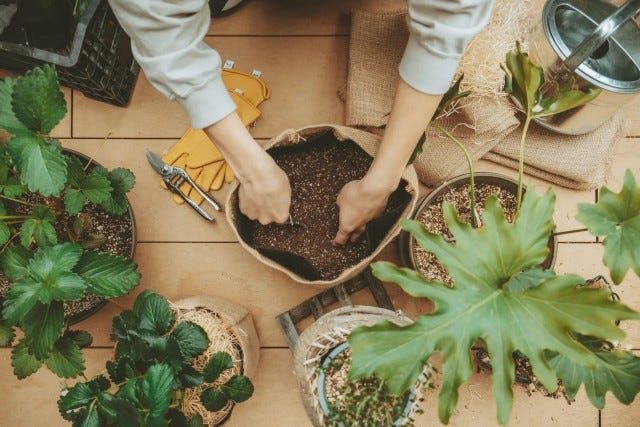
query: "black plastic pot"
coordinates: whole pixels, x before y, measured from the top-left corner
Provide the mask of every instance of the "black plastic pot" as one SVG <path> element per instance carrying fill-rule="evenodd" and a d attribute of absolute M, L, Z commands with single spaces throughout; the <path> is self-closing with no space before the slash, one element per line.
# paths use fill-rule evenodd
<path fill-rule="evenodd" d="M 440 195 L 452 188 L 458 188 L 469 184 L 470 174 L 463 174 L 446 181 L 418 202 L 417 206 L 412 216 L 412 219 L 417 219 L 425 208 L 429 205 Z M 474 174 L 476 186 L 480 184 L 490 184 L 495 185 L 513 194 L 517 194 L 517 181 L 509 177 L 500 174 L 480 172 Z M 399 235 L 398 242 L 401 259 L 404 265 L 410 268 L 416 269 L 416 264 L 414 256 L 414 249 L 417 244 L 416 240 L 407 232 L 403 230 Z M 546 260 L 543 262 L 542 267 L 546 269 L 552 269 L 555 263 L 557 250 L 557 238 L 552 235 L 549 240 L 548 245 L 550 253 Z"/>

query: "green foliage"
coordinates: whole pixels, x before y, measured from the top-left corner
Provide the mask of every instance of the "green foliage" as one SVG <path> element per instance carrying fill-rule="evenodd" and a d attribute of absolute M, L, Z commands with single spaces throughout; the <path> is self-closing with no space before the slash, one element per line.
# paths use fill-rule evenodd
<path fill-rule="evenodd" d="M 76 301 L 88 292 L 105 297 L 123 296 L 138 284 L 140 276 L 131 260 L 104 253 L 84 252 L 79 245 L 64 243 L 38 249 L 32 254 L 19 246 L 8 248 L 2 256 L 2 264 L 5 274 L 13 281 L 3 304 L 2 316 L 5 325 L 21 327 L 25 337 L 21 344 L 26 349 L 27 355 L 22 352 L 14 352 L 12 362 L 16 372 L 22 377 L 31 373 L 37 362 L 37 368 L 43 363 L 56 374 L 67 378 L 76 376 L 83 372 L 84 366 L 80 350 L 90 342 L 91 338 L 87 333 L 81 331 L 62 333 L 64 325 L 63 301 Z"/>
<path fill-rule="evenodd" d="M 640 277 L 640 190 L 630 170 L 626 170 L 624 177 L 623 186 L 619 193 L 614 193 L 606 187 L 599 189 L 599 201 L 595 204 L 579 204 L 576 219 L 586 226 L 591 234 L 598 236 L 605 236 L 604 243 L 605 250 L 603 259 L 603 263 L 609 268 L 611 277 L 615 284 L 621 283 L 630 268 Z"/>
<path fill-rule="evenodd" d="M 116 339 L 115 360 L 107 362 L 106 366 L 111 381 L 102 375 L 89 381 L 77 383 L 63 394 L 58 403 L 60 412 L 64 418 L 78 425 L 94 422 L 102 426 L 164 426 L 169 425 L 198 427 L 203 425 L 201 417 L 197 416 L 189 420 L 180 410 L 185 389 L 205 385 L 201 398 L 209 410 L 216 411 L 226 406 L 229 401 L 240 402 L 249 398 L 254 390 L 251 383 L 245 376 L 234 376 L 223 381 L 219 377 L 227 370 L 233 368 L 231 357 L 226 353 L 217 353 L 210 358 L 202 373 L 193 367 L 194 359 L 202 355 L 209 347 L 209 337 L 199 325 L 186 321 L 176 323 L 174 314 L 166 300 L 152 291 L 146 290 L 138 296 L 132 309 L 124 311 L 113 319 L 112 336 Z"/>
<path fill-rule="evenodd" d="M 435 351 L 440 351 L 444 360 L 444 375 L 439 400 L 439 418 L 447 423 L 457 404 L 459 387 L 470 378 L 473 371 L 470 349 L 478 339 L 484 341 L 492 359 L 492 382 L 498 408 L 498 420 L 504 425 L 508 420 L 513 398 L 511 387 L 515 376 L 512 354 L 517 350 L 529 359 L 535 375 L 549 391 L 556 390 L 558 375 L 546 357 L 552 352 L 570 358 L 573 364 L 591 372 L 603 362 L 568 331 L 605 340 L 621 339 L 625 335 L 614 323 L 621 319 L 640 319 L 640 314 L 617 302 L 610 301 L 608 290 L 581 288 L 583 279 L 574 275 L 557 275 L 551 272 L 541 273 L 537 267 L 547 256 L 547 243 L 553 227 L 552 216 L 555 195 L 550 191 L 540 197 L 530 188 L 525 195 L 522 209 L 512 224 L 508 222 L 495 196 L 487 200 L 483 216 L 483 228 L 475 229 L 460 219 L 452 205 L 444 204 L 445 218 L 456 243 L 449 243 L 440 236 L 430 233 L 416 221 L 405 221 L 403 228 L 411 233 L 423 248 L 435 254 L 454 281 L 453 288 L 441 282 L 428 282 L 416 271 L 381 262 L 372 264 L 374 273 L 380 280 L 395 282 L 412 296 L 428 298 L 435 302 L 436 312 L 419 317 L 412 325 L 402 327 L 386 322 L 354 330 L 349 339 L 353 354 L 351 379 L 376 375 L 386 381 L 391 393 L 401 393 L 416 381 L 423 365 Z M 636 392 L 626 384 L 621 384 L 627 396 Z M 615 385 L 611 382 L 599 385 L 604 388 Z M 589 377 L 575 379 L 577 384 Z"/>
<path fill-rule="evenodd" d="M 20 230 L 20 242 L 25 248 L 29 248 L 32 242 L 35 241 L 38 246 L 45 247 L 53 245 L 57 243 L 57 236 L 55 228 L 54 229 L 55 218 L 49 209 L 44 206 L 35 206 L 30 218 L 23 223 Z"/>

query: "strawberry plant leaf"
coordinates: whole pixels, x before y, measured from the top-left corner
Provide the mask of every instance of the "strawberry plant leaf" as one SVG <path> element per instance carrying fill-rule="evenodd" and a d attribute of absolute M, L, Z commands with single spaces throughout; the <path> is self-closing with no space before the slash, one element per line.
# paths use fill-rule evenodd
<path fill-rule="evenodd" d="M 624 175 L 623 186 L 619 193 L 614 193 L 605 186 L 599 190 L 599 201 L 595 204 L 579 204 L 576 219 L 587 227 L 590 233 L 596 236 L 605 236 L 603 263 L 609 268 L 611 277 L 615 284 L 621 283 L 630 268 L 640 277 L 640 221 L 640 190 L 631 171 L 627 170 Z"/>
<path fill-rule="evenodd" d="M 446 423 L 456 406 L 459 387 L 471 377 L 473 366 L 470 349 L 478 339 L 483 339 L 491 356 L 493 389 L 498 409 L 498 419 L 501 424 L 507 424 L 513 401 L 512 387 L 515 377 L 515 365 L 512 355 L 517 349 L 529 359 L 535 375 L 550 392 L 557 388 L 557 376 L 543 356 L 547 350 L 561 353 L 586 366 L 597 363 L 596 356 L 566 331 L 610 339 L 621 339 L 625 333 L 614 324 L 619 319 L 640 318 L 640 314 L 617 302 L 610 301 L 608 290 L 582 288 L 583 279 L 574 275 L 562 275 L 543 278 L 541 283 L 516 292 L 506 289 L 509 279 L 520 272 L 543 263 L 547 253 L 546 246 L 553 227 L 552 217 L 554 196 L 551 190 L 542 196 L 536 195 L 533 188 L 528 188 L 522 208 L 513 223 L 508 223 L 496 197 L 487 198 L 483 218 L 483 228 L 475 229 L 458 217 L 454 207 L 448 204 L 444 205 L 445 219 L 455 239 L 455 244 L 445 241 L 441 236 L 429 233 L 419 223 L 406 221 L 402 227 L 410 231 L 423 248 L 435 254 L 455 282 L 452 288 L 440 282 L 428 282 L 416 271 L 381 262 L 373 264 L 374 275 L 380 279 L 397 283 L 412 296 L 425 297 L 435 302 L 435 313 L 420 316 L 412 325 L 401 327 L 387 321 L 354 330 L 348 339 L 353 353 L 350 378 L 362 378 L 375 375 L 386 381 L 390 393 L 398 394 L 412 386 L 420 375 L 423 365 L 435 351 L 440 351 L 444 360 L 444 377 L 439 398 L 439 418 Z"/>
<path fill-rule="evenodd" d="M 47 207 L 38 205 L 34 207 L 31 217 L 22 224 L 20 231 L 20 240 L 22 245 L 27 249 L 33 240 L 40 247 L 45 247 L 55 245 L 57 242 L 57 235 L 54 226 L 55 220 L 54 216 Z"/>
<path fill-rule="evenodd" d="M 204 381 L 210 383 L 216 381 L 219 377 L 221 373 L 228 369 L 233 369 L 233 361 L 230 354 L 223 352 L 216 352 L 208 361 L 203 371 L 204 377 Z"/>
<path fill-rule="evenodd" d="M 32 131 L 44 134 L 48 134 L 60 121 L 67 113 L 66 101 L 59 85 L 55 68 L 49 64 L 26 72 L 24 76 L 17 79 L 13 86 L 11 105 L 16 118 Z"/>
<path fill-rule="evenodd" d="M 82 374 L 85 370 L 84 359 L 80 348 L 74 340 L 69 334 L 65 333 L 61 338 L 56 341 L 49 356 L 45 361 L 46 366 L 56 375 L 63 378 L 74 378 Z"/>
<path fill-rule="evenodd" d="M 16 281 L 20 278 L 28 274 L 27 269 L 30 256 L 28 252 L 25 248 L 18 246 L 11 246 L 4 251 L 2 255 L 2 267 L 5 273 L 12 281 Z"/>
<path fill-rule="evenodd" d="M 17 134 L 32 133 L 20 120 L 18 120 L 15 115 L 11 103 L 13 95 L 13 90 L 16 80 L 15 80 L 8 77 L 0 80 L 0 129 L 2 129 L 13 135 Z"/>
<path fill-rule="evenodd" d="M 145 290 L 137 297 L 133 308 L 133 312 L 139 320 L 139 328 L 155 331 L 159 335 L 164 335 L 169 331 L 174 321 L 174 317 L 168 303 L 164 298 L 150 290 Z"/>
<path fill-rule="evenodd" d="M 586 392 L 592 404 L 599 409 L 603 409 L 605 405 L 605 394 L 610 390 L 622 404 L 630 404 L 640 391 L 640 357 L 635 356 L 632 352 L 628 351 L 611 350 L 607 348 L 602 348 L 602 340 L 588 340 L 581 336 L 580 341 L 592 351 L 597 357 L 595 366 L 587 366 L 574 362 L 570 357 L 554 352 L 547 352 L 546 357 L 563 382 L 566 394 L 569 399 L 574 399 L 581 385 L 584 384 Z"/>
<path fill-rule="evenodd" d="M 14 375 L 19 379 L 23 379 L 38 371 L 42 364 L 42 360 L 40 360 L 30 353 L 24 339 L 19 341 L 19 344 L 12 349 L 11 364 L 14 369 Z"/>
<path fill-rule="evenodd" d="M 221 390 L 215 387 L 211 387 L 204 390 L 201 394 L 200 400 L 206 409 L 212 412 L 216 412 L 219 411 L 225 407 L 229 401 L 229 397 Z"/>
<path fill-rule="evenodd" d="M 175 378 L 173 372 L 169 366 L 164 364 L 157 364 L 150 367 L 142 377 L 140 383 L 140 390 L 142 391 L 146 405 L 149 409 L 149 418 L 163 418 L 167 412 L 171 398 L 171 392 Z"/>
<path fill-rule="evenodd" d="M 126 198 L 126 193 L 132 189 L 135 183 L 135 178 L 133 174 L 130 170 L 123 168 L 117 168 L 109 172 L 100 168 L 95 168 L 96 173 L 103 175 L 108 179 L 113 189 L 109 198 L 100 203 L 99 204 L 109 213 L 117 215 L 121 215 L 127 212 L 129 204 Z"/>
<path fill-rule="evenodd" d="M 84 382 L 79 382 L 65 392 L 67 393 L 58 400 L 58 408 L 62 416 L 64 416 L 66 412 L 72 411 L 83 407 L 90 404 L 93 401 L 95 401 L 100 390 L 97 390 L 97 387 L 92 387 L 92 382 L 82 383 Z"/>
<path fill-rule="evenodd" d="M 253 385 L 249 379 L 244 376 L 237 375 L 232 377 L 225 383 L 221 385 L 221 390 L 232 400 L 237 403 L 242 402 L 248 399 L 252 396 L 254 389 Z"/>
<path fill-rule="evenodd" d="M 85 195 L 79 190 L 71 188 L 66 190 L 64 197 L 64 203 L 66 212 L 70 215 L 74 215 L 80 212 L 84 206 L 86 199 Z"/>
<path fill-rule="evenodd" d="M 2 220 L 0 220 L 0 245 L 3 245 L 10 239 L 11 235 L 11 230 L 7 224 Z M 3 203 L 1 201 L 0 204 L 0 217 L 8 215 L 7 214 L 6 209 Z"/>
<path fill-rule="evenodd" d="M 45 196 L 54 196 L 58 195 L 65 185 L 67 174 L 66 164 L 63 155 L 59 146 L 54 144 L 49 143 L 39 136 L 33 135 L 19 135 L 12 138 L 8 143 L 8 147 L 11 154 L 21 175 L 21 182 L 26 185 L 29 191 L 37 192 Z"/>
<path fill-rule="evenodd" d="M 206 333 L 202 327 L 192 322 L 184 321 L 176 325 L 174 329 L 171 332 L 170 337 L 174 338 L 179 345 L 182 354 L 186 360 L 190 360 L 202 354 L 209 347 L 209 340 Z"/>
<path fill-rule="evenodd" d="M 12 343 L 15 338 L 15 332 L 12 325 L 0 320 L 0 347 L 9 347 Z"/>
<path fill-rule="evenodd" d="M 31 310 L 38 301 L 38 293 L 34 286 L 32 286 L 32 282 L 26 281 L 27 282 L 15 281 L 10 287 L 4 299 L 2 315 L 5 321 L 12 325 L 17 325 L 22 317 L 25 316 L 28 311 Z"/>
<path fill-rule="evenodd" d="M 70 161 L 68 156 L 67 163 L 69 166 L 69 179 L 70 187 L 65 194 L 65 208 L 70 215 L 74 215 L 80 211 L 84 205 L 86 200 L 96 204 L 104 202 L 110 197 L 113 190 L 110 181 L 107 176 L 95 169 L 87 175 L 84 174 L 84 170 L 79 160 Z"/>
<path fill-rule="evenodd" d="M 25 336 L 25 342 L 28 346 L 29 352 L 39 359 L 45 359 L 50 355 L 54 344 L 61 335 L 64 324 L 64 312 L 61 302 L 56 301 L 49 304 L 36 303 L 32 309 L 21 319 L 21 326 Z"/>
<path fill-rule="evenodd" d="M 107 253 L 100 253 L 96 251 L 88 251 L 83 253 L 75 270 L 81 278 L 85 281 L 88 291 L 96 295 L 107 298 L 112 298 L 124 296 L 139 284 L 140 277 L 140 273 L 136 271 L 137 265 L 129 259 Z"/>
<path fill-rule="evenodd" d="M 188 427 L 204 427 L 204 423 L 202 418 L 198 413 L 191 418 L 189 422 Z"/>

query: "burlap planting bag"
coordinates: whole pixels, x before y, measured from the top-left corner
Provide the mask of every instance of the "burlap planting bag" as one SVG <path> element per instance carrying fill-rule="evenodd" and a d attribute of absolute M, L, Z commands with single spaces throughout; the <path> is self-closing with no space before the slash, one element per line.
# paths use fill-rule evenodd
<path fill-rule="evenodd" d="M 454 111 L 450 111 L 442 124 L 465 144 L 475 160 L 485 157 L 494 162 L 517 169 L 512 147 L 521 130 L 520 122 L 516 116 L 517 110 L 502 89 L 505 74 L 500 68 L 507 52 L 515 48 L 515 40 L 520 40 L 525 48 L 531 20 L 539 20 L 542 1 L 526 0 L 515 5 L 511 0 L 496 0 L 491 18 L 484 30 L 471 40 L 460 62 L 456 76 L 465 75 L 460 90 L 471 90 L 472 94 L 461 102 Z M 346 110 L 346 124 L 350 126 L 381 127 L 386 123 L 399 77 L 398 68 L 408 36 L 406 10 L 380 13 L 358 10 L 353 12 L 351 25 L 347 82 L 344 91 Z M 618 140 L 621 122 L 613 118 L 610 122 L 590 134 L 575 137 L 549 133 L 542 137 L 532 135 L 527 144 L 530 148 L 526 154 L 527 172 L 556 184 L 577 189 L 596 188 L 604 182 L 614 145 Z M 450 178 L 467 171 L 466 162 L 460 151 L 431 124 L 427 129 L 427 137 L 423 152 L 414 163 L 420 181 L 428 186 L 435 186 Z M 561 147 L 567 141 L 568 147 Z"/>
<path fill-rule="evenodd" d="M 194 366 L 201 371 L 210 357 L 217 352 L 222 351 L 229 353 L 234 361 L 234 368 L 225 376 L 238 375 L 244 375 L 253 380 L 259 362 L 260 348 L 257 334 L 251 314 L 245 308 L 218 297 L 198 296 L 180 300 L 173 303 L 173 307 L 176 311 L 176 323 L 182 321 L 191 321 L 202 327 L 208 335 L 210 342 L 209 347 L 204 354 L 195 359 Z M 210 412 L 200 403 L 200 396 L 202 389 L 197 387 L 184 390 L 183 411 L 189 417 L 199 413 L 202 417 L 205 425 L 214 426 L 221 424 L 231 413 L 234 406 L 233 402 L 229 402 L 224 408 L 216 412 Z"/>
<path fill-rule="evenodd" d="M 301 333 L 294 349 L 294 370 L 299 386 L 304 407 L 314 427 L 324 426 L 324 415 L 319 403 L 317 385 L 319 369 L 318 368 L 324 357 L 335 347 L 339 344 L 346 341 L 349 334 L 353 329 L 359 326 L 369 326 L 383 320 L 387 320 L 401 326 L 409 325 L 413 322 L 405 315 L 382 308 L 365 306 L 348 306 L 331 311 L 318 319 Z M 417 402 L 423 387 L 427 386 L 431 375 L 431 367 L 427 364 L 424 371 L 415 388 Z"/>
<path fill-rule="evenodd" d="M 252 246 L 246 231 L 246 218 L 238 209 L 238 183 L 233 186 L 227 199 L 225 208 L 227 219 L 243 248 L 264 264 L 284 272 L 297 282 L 324 287 L 328 287 L 345 281 L 355 276 L 370 264 L 375 257 L 400 231 L 400 220 L 410 216 L 416 204 L 418 193 L 418 181 L 413 167 L 409 166 L 402 173 L 403 193 L 406 197 L 405 202 L 389 215 L 372 220 L 367 227 L 366 235 L 370 246 L 368 255 L 333 278 L 329 279 L 318 278 L 313 271 L 309 272 L 310 267 L 300 255 L 286 253 L 279 253 L 267 250 L 258 250 Z M 333 125 L 316 125 L 297 129 L 286 130 L 269 141 L 265 146 L 267 150 L 315 141 L 322 136 L 328 135 L 338 141 L 343 142 L 352 141 L 372 158 L 376 154 L 380 140 L 377 135 L 348 127 Z M 331 165 L 327 165 L 325 174 L 332 174 Z"/>

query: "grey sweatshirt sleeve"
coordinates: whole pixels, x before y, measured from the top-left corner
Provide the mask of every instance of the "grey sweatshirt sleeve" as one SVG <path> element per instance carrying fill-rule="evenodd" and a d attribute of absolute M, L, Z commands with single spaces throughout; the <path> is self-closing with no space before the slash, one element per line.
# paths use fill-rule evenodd
<path fill-rule="evenodd" d="M 209 27 L 210 15 L 207 0 L 109 0 L 110 5 L 123 28 L 131 38 L 133 54 L 153 86 L 168 98 L 177 100 L 184 108 L 194 128 L 199 129 L 217 122 L 235 110 L 236 106 L 227 91 L 221 78 L 221 59 L 218 53 L 207 45 L 203 40 Z"/>
<path fill-rule="evenodd" d="M 410 36 L 399 69 L 401 78 L 408 84 L 421 92 L 438 95 L 446 92 L 450 85 L 461 57 L 469 40 L 485 26 L 490 16 L 493 0 L 409 0 L 408 21 Z"/>

